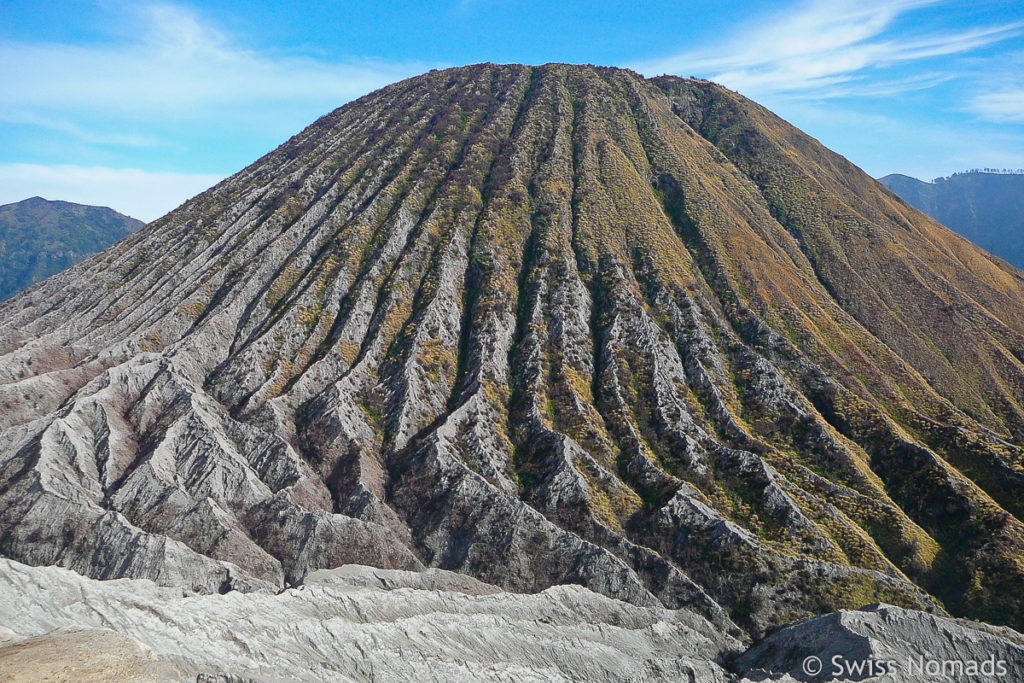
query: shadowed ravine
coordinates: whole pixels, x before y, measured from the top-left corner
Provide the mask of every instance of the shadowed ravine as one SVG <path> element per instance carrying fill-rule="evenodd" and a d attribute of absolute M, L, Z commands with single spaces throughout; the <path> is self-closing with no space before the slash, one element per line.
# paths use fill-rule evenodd
<path fill-rule="evenodd" d="M 327 115 L 257 162 L 100 254 L 0 305 L 0 554 L 26 564 L 58 564 L 95 578 L 133 577 L 210 592 L 295 584 L 312 571 L 352 563 L 397 569 L 444 568 L 522 593 L 571 582 L 643 607 L 689 607 L 741 638 L 805 616 L 883 602 L 1024 628 L 1024 275 L 904 204 L 857 168 L 756 104 L 711 82 L 584 66 L 496 66 L 487 64 L 430 73 L 376 91 Z"/>

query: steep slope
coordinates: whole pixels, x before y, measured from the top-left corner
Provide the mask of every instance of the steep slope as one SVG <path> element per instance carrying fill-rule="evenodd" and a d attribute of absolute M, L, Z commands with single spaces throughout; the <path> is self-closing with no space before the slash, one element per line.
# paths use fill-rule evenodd
<path fill-rule="evenodd" d="M 899 174 L 891 174 L 878 180 L 910 204 L 980 246 L 1002 258 L 1019 268 L 1024 267 L 1024 174 L 994 173 L 971 171 L 927 182 Z"/>
<path fill-rule="evenodd" d="M 60 201 L 48 201 L 38 196 L 20 202 L 0 206 L 0 299 L 5 299 L 33 284 L 73 265 L 105 248 L 130 233 L 142 227 L 145 223 L 104 207 L 88 206 Z"/>
<path fill-rule="evenodd" d="M 314 570 L 353 562 L 397 569 L 445 568 L 518 592 L 573 582 L 644 607 L 690 608 L 728 632 L 757 634 L 795 618 L 878 601 L 1023 625 L 1024 527 L 1021 523 L 1024 444 L 1024 280 L 1020 274 L 899 201 L 846 161 L 748 100 L 708 82 L 670 78 L 648 81 L 629 71 L 582 66 L 499 66 L 487 64 L 425 74 L 370 94 L 327 115 L 267 156 L 101 254 L 0 306 L 0 554 L 30 564 L 58 564 L 97 578 L 140 577 L 206 591 L 292 585 Z"/>

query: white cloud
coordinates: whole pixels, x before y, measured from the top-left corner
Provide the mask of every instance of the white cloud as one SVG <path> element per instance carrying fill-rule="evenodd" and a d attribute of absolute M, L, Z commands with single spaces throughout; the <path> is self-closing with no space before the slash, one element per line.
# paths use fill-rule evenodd
<path fill-rule="evenodd" d="M 154 220 L 222 179 L 224 175 L 152 172 L 135 169 L 119 169 L 103 167 L 86 167 L 69 165 L 51 166 L 16 163 L 0 163 L 0 203 L 10 203 L 34 196 L 94 205 L 107 206 L 127 215 L 146 221 Z"/>
<path fill-rule="evenodd" d="M 22 111 L 59 110 L 143 117 L 218 118 L 228 111 L 243 113 L 270 107 L 276 111 L 312 103 L 329 109 L 384 85 L 438 65 L 418 63 L 390 63 L 368 60 L 332 62 L 299 55 L 283 55 L 239 47 L 227 34 L 205 23 L 187 8 L 167 4 L 146 6 L 137 11 L 135 37 L 125 43 L 76 45 L 0 42 L 0 107 Z"/>
<path fill-rule="evenodd" d="M 752 96 L 814 93 L 815 97 L 875 96 L 930 86 L 927 79 L 881 81 L 864 78 L 869 69 L 945 55 L 967 52 L 1021 34 L 1024 25 L 1018 23 L 971 29 L 958 32 L 925 34 L 911 40 L 891 41 L 882 36 L 902 14 L 927 5 L 937 4 L 938 0 L 878 0 L 854 3 L 831 0 L 816 0 L 794 11 L 763 20 L 713 50 L 699 49 L 635 65 L 644 74 L 676 73 L 681 75 L 700 74 Z M 933 79 L 931 85 L 942 81 Z"/>

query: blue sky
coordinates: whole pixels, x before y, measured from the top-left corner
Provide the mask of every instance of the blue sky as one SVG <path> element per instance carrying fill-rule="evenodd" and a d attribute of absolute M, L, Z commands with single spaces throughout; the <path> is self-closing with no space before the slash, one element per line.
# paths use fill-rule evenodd
<path fill-rule="evenodd" d="M 204 2 L 0 2 L 0 204 L 34 195 L 105 205 L 150 221 L 281 143 L 320 115 L 379 86 L 435 68 L 479 62 L 581 62 L 628 67 L 650 76 L 666 73 L 711 78 L 757 100 L 876 176 L 896 171 L 928 179 L 972 167 L 1024 167 L 1024 2 L 889 0 L 778 2 L 527 2 L 467 0 L 417 3 L 208 1 Z"/>

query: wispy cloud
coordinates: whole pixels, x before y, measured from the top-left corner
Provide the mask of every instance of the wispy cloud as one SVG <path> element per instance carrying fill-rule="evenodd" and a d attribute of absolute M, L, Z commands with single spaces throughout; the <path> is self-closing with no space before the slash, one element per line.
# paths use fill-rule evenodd
<path fill-rule="evenodd" d="M 638 70 L 649 75 L 659 73 L 700 74 L 752 96 L 779 95 L 813 96 L 820 99 L 854 96 L 879 96 L 936 85 L 943 82 L 944 76 L 886 79 L 876 71 L 903 63 L 971 51 L 1021 34 L 1024 24 L 1014 23 L 951 32 L 922 34 L 908 40 L 888 40 L 885 34 L 902 15 L 925 6 L 938 4 L 938 0 L 878 0 L 857 3 L 817 0 L 788 13 L 761 20 L 722 45 L 693 50 L 635 65 Z"/>
<path fill-rule="evenodd" d="M 103 167 L 87 167 L 68 165 L 55 166 L 15 163 L 0 163 L 0 204 L 13 202 L 37 195 L 49 199 L 57 199 L 93 205 L 108 206 L 128 215 L 147 221 L 153 220 L 179 205 L 186 199 L 210 187 L 225 176 L 216 174 L 198 174 L 142 171 L 138 169 L 119 169 Z"/>
<path fill-rule="evenodd" d="M 965 97 L 964 110 L 987 122 L 1006 124 L 1024 124 L 1024 50 L 1002 50 L 998 56 L 985 60 L 978 60 L 972 66 L 976 77 L 972 79 L 969 93 Z"/>
<path fill-rule="evenodd" d="M 986 120 L 1002 123 L 1024 123 L 1024 87 L 1013 89 L 1008 89 L 997 92 L 977 94 L 969 102 L 968 109 Z"/>
<path fill-rule="evenodd" d="M 223 116 L 225 109 L 242 113 L 267 106 L 277 110 L 304 105 L 335 106 L 391 82 L 437 65 L 417 63 L 390 63 L 359 59 L 334 62 L 307 56 L 259 51 L 238 45 L 231 36 L 204 21 L 192 11 L 174 4 L 142 6 L 135 16 L 134 38 L 122 43 L 78 45 L 66 44 L 0 43 L 0 107 L 19 110 L 72 109 L 87 113 L 112 113 L 120 117 L 159 114 L 163 117 L 203 118 Z"/>
<path fill-rule="evenodd" d="M 67 120 L 38 115 L 29 111 L 19 112 L 0 112 L 0 123 L 6 123 L 35 126 L 66 134 L 77 140 L 85 143 L 103 146 L 150 147 L 158 145 L 159 141 L 155 136 L 132 131 L 103 131 L 86 128 Z"/>
<path fill-rule="evenodd" d="M 848 97 L 871 98 L 886 97 L 903 93 L 930 89 L 955 79 L 955 75 L 939 73 L 925 73 L 901 78 L 893 78 L 878 80 L 873 80 L 866 77 L 854 77 L 845 82 L 819 90 L 787 93 L 790 98 L 821 100 Z"/>

